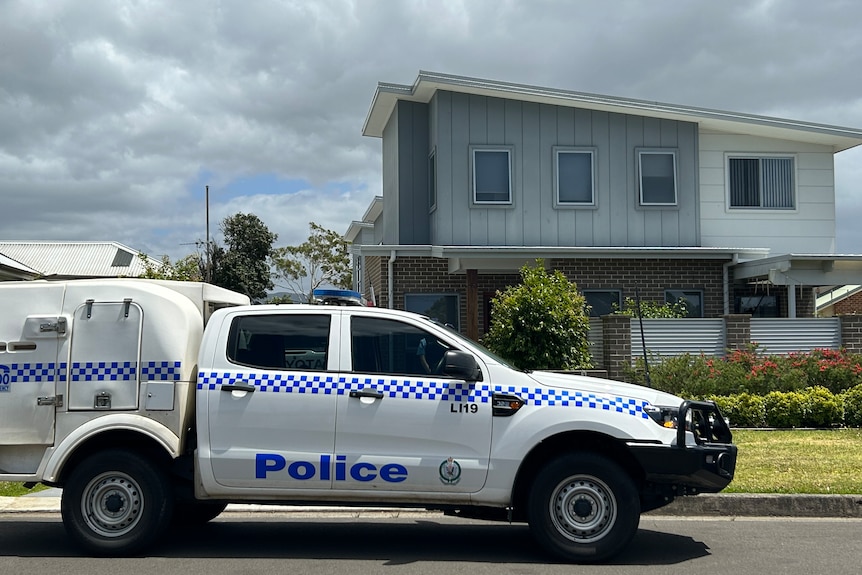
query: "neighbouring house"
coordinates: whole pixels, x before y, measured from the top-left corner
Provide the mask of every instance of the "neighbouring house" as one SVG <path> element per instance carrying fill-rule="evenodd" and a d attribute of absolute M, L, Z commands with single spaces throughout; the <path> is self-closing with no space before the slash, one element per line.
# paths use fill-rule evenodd
<path fill-rule="evenodd" d="M 42 279 L 55 280 L 120 277 L 138 277 L 146 271 L 138 251 L 117 242 L 105 241 L 0 241 L 0 279 Z M 16 263 L 24 271 L 13 277 L 4 273 L 8 261 Z M 152 258 L 146 257 L 152 266 L 158 267 L 160 262 Z"/>
<path fill-rule="evenodd" d="M 760 317 L 812 317 L 815 312 L 815 287 L 862 283 L 862 255 L 835 255 L 834 154 L 862 144 L 862 130 L 738 113 L 598 95 L 420 71 L 413 85 L 379 83 L 362 134 L 382 139 L 382 197 L 375 197 L 360 221 L 352 222 L 345 236 L 352 245 L 356 289 L 378 305 L 427 313 L 452 324 L 474 339 L 487 331 L 494 292 L 519 281 L 518 268 L 541 257 L 547 267 L 561 270 L 581 288 L 595 316 L 605 315 L 637 291 L 642 299 L 660 302 L 684 300 L 691 316 L 709 318 L 739 313 Z"/>
<path fill-rule="evenodd" d="M 816 288 L 816 312 L 819 317 L 831 317 L 839 315 L 862 314 L 862 285 L 843 285 L 839 286 L 827 286 Z"/>

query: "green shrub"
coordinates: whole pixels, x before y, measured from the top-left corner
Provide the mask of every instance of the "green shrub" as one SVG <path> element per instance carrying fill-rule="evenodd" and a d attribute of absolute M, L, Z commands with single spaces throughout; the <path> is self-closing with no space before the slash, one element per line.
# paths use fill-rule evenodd
<path fill-rule="evenodd" d="M 844 407 L 844 422 L 847 427 L 862 427 L 862 383 L 844 392 L 841 396 Z"/>
<path fill-rule="evenodd" d="M 805 396 L 798 392 L 784 392 L 774 391 L 765 395 L 764 399 L 766 415 L 766 423 L 767 427 L 786 428 L 802 427 L 804 419 Z"/>
<path fill-rule="evenodd" d="M 710 396 L 709 399 L 715 401 L 722 413 L 722 415 L 730 421 L 730 425 L 734 427 L 764 427 L 766 420 L 766 410 L 764 397 L 757 395 L 745 393 L 726 396 Z"/>
<path fill-rule="evenodd" d="M 542 260 L 537 260 L 535 267 L 525 266 L 521 269 L 522 284 L 508 288 L 503 292 L 498 292 L 492 301 L 493 311 L 490 328 L 482 342 L 489 350 L 510 360 L 521 369 L 574 369 L 591 367 L 589 347 L 589 318 L 586 311 L 586 300 L 577 290 L 577 286 L 557 270 L 550 273 L 546 271 Z"/>
<path fill-rule="evenodd" d="M 803 426 L 810 427 L 830 427 L 840 425 L 844 419 L 844 408 L 841 396 L 836 396 L 822 385 L 808 388 L 801 392 L 804 398 L 803 403 Z"/>

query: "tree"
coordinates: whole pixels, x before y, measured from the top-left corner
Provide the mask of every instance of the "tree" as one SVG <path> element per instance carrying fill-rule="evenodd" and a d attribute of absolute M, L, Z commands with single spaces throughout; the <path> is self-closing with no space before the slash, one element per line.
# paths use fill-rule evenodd
<path fill-rule="evenodd" d="M 277 249 L 273 259 L 278 275 L 285 280 L 289 288 L 298 293 L 304 294 L 308 302 L 313 301 L 313 291 L 322 285 L 327 285 L 347 289 L 351 287 L 352 273 L 347 241 L 338 233 L 327 229 L 314 222 L 309 222 L 310 234 L 307 240 L 298 246 L 289 246 Z"/>
<path fill-rule="evenodd" d="M 490 328 L 482 343 L 492 351 L 508 359 L 521 369 L 570 369 L 587 368 L 591 366 L 588 335 L 589 325 L 585 298 L 577 290 L 577 286 L 557 270 L 549 274 L 544 267 L 544 262 L 540 259 L 533 268 L 526 265 L 521 269 L 522 285 L 508 287 L 504 292 L 498 291 L 492 302 L 493 313 Z"/>
<path fill-rule="evenodd" d="M 198 254 L 191 254 L 180 259 L 173 264 L 168 256 L 163 256 L 159 264 L 155 266 L 149 257 L 143 253 L 139 253 L 138 256 L 145 268 L 145 272 L 138 277 L 148 279 L 159 279 L 185 281 L 203 281 L 202 266 L 202 257 Z"/>
<path fill-rule="evenodd" d="M 265 299 L 268 290 L 273 288 L 270 260 L 274 253 L 272 244 L 277 240 L 277 234 L 272 233 L 256 215 L 239 213 L 224 219 L 220 225 L 227 249 L 217 245 L 210 248 L 211 280 L 213 284 L 247 295 L 253 299 Z"/>

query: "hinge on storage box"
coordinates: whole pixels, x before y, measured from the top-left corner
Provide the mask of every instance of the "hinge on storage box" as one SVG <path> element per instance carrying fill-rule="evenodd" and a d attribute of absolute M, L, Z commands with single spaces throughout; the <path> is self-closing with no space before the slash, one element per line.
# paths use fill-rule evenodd
<path fill-rule="evenodd" d="M 42 396 L 37 398 L 37 405 L 42 406 L 48 406 L 63 407 L 63 395 L 58 395 L 56 396 Z"/>
<path fill-rule="evenodd" d="M 47 321 L 39 324 L 39 331 L 42 333 L 52 332 L 56 332 L 60 335 L 65 335 L 67 327 L 67 319 L 64 317 L 59 317 L 55 322 L 51 321 Z"/>

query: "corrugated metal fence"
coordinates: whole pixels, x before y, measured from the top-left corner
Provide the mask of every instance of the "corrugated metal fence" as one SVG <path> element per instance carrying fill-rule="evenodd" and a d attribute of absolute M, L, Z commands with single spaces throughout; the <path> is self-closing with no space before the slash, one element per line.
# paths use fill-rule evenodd
<path fill-rule="evenodd" d="M 842 346 L 841 335 L 841 322 L 838 317 L 825 318 L 750 318 L 750 341 L 757 344 L 760 352 L 770 354 L 784 354 L 810 351 L 814 349 L 838 349 Z M 684 319 L 643 319 L 643 335 L 649 355 L 674 356 L 686 354 L 702 354 L 718 357 L 725 356 L 727 347 L 724 318 L 688 318 Z M 604 358 L 602 322 L 600 318 L 591 318 L 589 336 L 593 366 L 604 366 Z M 643 357 L 643 347 L 639 322 L 636 317 L 631 319 L 631 362 Z"/>
<path fill-rule="evenodd" d="M 726 350 L 725 337 L 725 324 L 723 319 L 689 318 L 685 319 L 643 319 L 643 335 L 648 353 L 664 356 L 682 355 L 686 353 L 723 356 Z M 633 361 L 644 356 L 639 319 L 631 318 L 631 353 Z"/>
<path fill-rule="evenodd" d="M 761 352 L 772 354 L 784 354 L 810 351 L 814 349 L 839 349 L 841 345 L 841 329 L 840 318 L 750 318 L 750 341 L 757 344 Z M 725 323 L 723 319 L 644 319 L 642 325 L 648 353 L 666 356 L 702 353 L 713 356 L 724 356 L 726 349 Z M 643 348 L 638 320 L 633 318 L 631 324 L 631 351 L 633 360 L 643 356 Z"/>
<path fill-rule="evenodd" d="M 841 327 L 840 318 L 834 317 L 827 318 L 752 318 L 750 322 L 750 338 L 753 343 L 757 343 L 760 351 L 770 354 L 786 354 L 794 352 L 806 352 L 815 349 L 839 349 L 841 345 Z"/>

